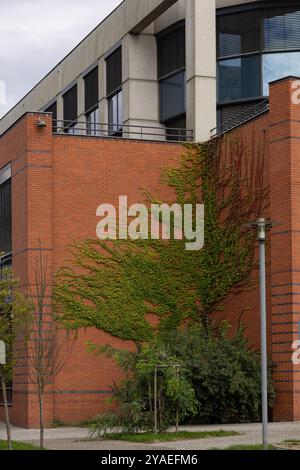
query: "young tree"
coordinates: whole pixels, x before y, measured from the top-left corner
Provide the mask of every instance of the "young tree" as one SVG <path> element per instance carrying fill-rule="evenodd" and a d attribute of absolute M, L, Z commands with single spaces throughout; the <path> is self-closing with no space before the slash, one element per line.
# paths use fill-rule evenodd
<path fill-rule="evenodd" d="M 4 342 L 6 347 L 6 365 L 0 365 L 0 373 L 1 385 L 5 414 L 5 420 L 7 433 L 8 449 L 12 450 L 12 443 L 9 414 L 9 410 L 6 384 L 12 380 L 14 368 L 20 355 L 27 351 L 27 342 L 29 335 L 31 326 L 33 306 L 29 299 L 22 293 L 18 289 L 18 282 L 14 277 L 11 268 L 2 268 L 0 275 L 0 340 Z"/>
<path fill-rule="evenodd" d="M 40 448 L 44 448 L 45 419 L 44 414 L 44 409 L 45 405 L 44 400 L 46 387 L 52 384 L 56 376 L 60 373 L 64 366 L 71 347 L 70 337 L 65 341 L 60 334 L 62 333 L 51 305 L 47 307 L 48 299 L 51 297 L 49 288 L 47 258 L 44 258 L 40 247 L 35 266 L 34 293 L 36 310 L 33 321 L 33 326 L 29 344 L 29 380 L 35 386 L 38 395 L 39 409 L 40 435 Z"/>
<path fill-rule="evenodd" d="M 178 423 L 188 416 L 196 415 L 197 411 L 197 403 L 195 391 L 187 378 L 188 372 L 183 361 L 172 354 L 161 340 L 155 340 L 149 344 L 139 344 L 136 351 L 119 350 L 108 346 L 97 350 L 90 346 L 96 353 L 105 354 L 113 359 L 124 372 L 125 377 L 120 384 L 113 387 L 113 399 L 117 404 L 117 410 L 96 417 L 95 422 L 92 426 L 92 435 L 97 438 L 102 438 L 111 433 L 132 433 L 141 431 L 162 432 L 168 429 L 175 424 L 178 433 Z"/>

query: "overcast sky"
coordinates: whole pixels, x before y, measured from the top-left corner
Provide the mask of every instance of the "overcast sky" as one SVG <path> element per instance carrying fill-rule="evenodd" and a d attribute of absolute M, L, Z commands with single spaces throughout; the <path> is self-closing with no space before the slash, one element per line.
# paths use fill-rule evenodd
<path fill-rule="evenodd" d="M 96 26 L 119 4 L 122 0 L 0 0 L 0 80 L 4 81 L 6 86 L 6 104 L 0 104 L 0 118 L 15 104 L 72 49 L 79 42 Z"/>

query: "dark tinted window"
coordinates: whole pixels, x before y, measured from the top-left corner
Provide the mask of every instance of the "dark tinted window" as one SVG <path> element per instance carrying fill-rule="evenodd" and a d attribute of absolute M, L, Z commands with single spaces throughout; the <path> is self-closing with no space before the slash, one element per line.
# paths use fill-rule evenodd
<path fill-rule="evenodd" d="M 218 56 L 221 57 L 233 55 L 239 55 L 245 53 L 259 51 L 261 50 L 260 21 L 259 12 L 247 12 L 239 13 L 223 16 L 218 18 Z"/>
<path fill-rule="evenodd" d="M 122 86 L 122 48 L 120 47 L 110 55 L 106 60 L 107 82 L 107 95 L 109 95 L 116 91 L 116 90 Z"/>
<path fill-rule="evenodd" d="M 258 97 L 262 95 L 261 84 L 261 55 L 255 56 L 247 56 L 239 58 L 220 61 L 218 65 L 218 94 L 219 92 L 218 100 L 220 103 L 250 98 Z"/>
<path fill-rule="evenodd" d="M 160 82 L 160 116 L 161 122 L 166 122 L 186 112 L 185 93 L 185 72 L 183 71 L 169 77 L 165 79 Z"/>
<path fill-rule="evenodd" d="M 109 135 L 115 135 L 122 136 L 123 116 L 123 100 L 122 91 L 115 94 L 109 99 L 108 104 L 108 108 L 109 130 Z"/>
<path fill-rule="evenodd" d="M 53 114 L 52 118 L 53 120 L 53 132 L 55 133 L 57 130 L 57 102 L 55 102 L 44 111 Z"/>
<path fill-rule="evenodd" d="M 274 50 L 287 49 L 300 48 L 300 7 L 297 9 L 274 9 L 265 11 L 264 24 L 264 50 Z"/>
<path fill-rule="evenodd" d="M 179 27 L 175 27 L 175 29 L 167 30 L 157 36 L 157 44 L 158 66 L 158 77 L 159 79 L 175 71 L 185 67 L 186 62 L 185 43 L 185 29 L 184 25 Z"/>
<path fill-rule="evenodd" d="M 85 76 L 84 81 L 85 79 L 85 112 L 87 113 L 93 108 L 97 106 L 99 99 L 98 73 L 98 67 L 94 68 L 89 74 Z"/>
<path fill-rule="evenodd" d="M 77 117 L 77 85 L 76 85 L 70 89 L 63 97 L 64 103 L 64 116 L 65 126 L 71 125 L 72 122 L 76 121 Z"/>

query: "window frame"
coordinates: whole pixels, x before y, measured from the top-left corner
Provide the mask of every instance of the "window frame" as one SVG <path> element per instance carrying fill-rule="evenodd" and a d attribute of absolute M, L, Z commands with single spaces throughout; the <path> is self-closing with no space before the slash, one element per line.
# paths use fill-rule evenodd
<path fill-rule="evenodd" d="M 78 119 L 78 88 L 77 83 L 76 83 L 66 91 L 63 95 L 63 129 L 64 133 L 69 134 L 75 134 L 76 132 L 76 127 Z M 75 100 L 74 98 L 75 105 L 73 105 L 74 109 L 74 114 L 73 119 L 67 119 L 66 112 L 66 103 L 65 101 L 71 92 L 73 92 Z M 75 116 L 76 113 L 76 118 Z"/>
<path fill-rule="evenodd" d="M 85 104 L 85 114 L 86 116 L 94 111 L 95 108 L 98 107 L 99 101 L 99 68 L 97 64 L 89 73 L 88 73 L 83 77 L 84 79 L 84 86 L 85 92 L 84 90 Z M 92 88 L 92 90 L 91 95 L 95 95 L 93 99 L 91 100 L 89 96 L 89 85 L 93 84 L 97 83 L 96 84 L 96 89 Z M 94 82 L 95 79 L 95 83 Z"/>
<path fill-rule="evenodd" d="M 86 123 L 87 135 L 90 136 L 100 136 L 100 120 L 99 116 L 100 110 L 98 106 L 96 106 L 88 112 L 86 114 Z M 97 118 L 95 119 L 91 119 L 92 116 Z"/>
<path fill-rule="evenodd" d="M 186 77 L 185 68 L 177 71 L 171 74 L 170 74 L 159 81 L 159 104 L 160 122 L 165 124 L 169 121 L 174 120 L 185 114 L 186 114 Z M 176 114 L 172 115 L 166 116 L 163 113 L 163 96 L 162 98 L 163 90 L 163 86 L 166 82 L 168 80 L 173 77 L 177 76 L 182 75 L 183 75 L 183 85 L 184 96 L 183 94 L 184 107 L 181 111 Z"/>
<path fill-rule="evenodd" d="M 185 20 L 181 20 L 160 32 L 156 35 L 157 49 L 157 74 L 159 89 L 159 119 L 162 124 L 166 124 L 170 121 L 174 120 L 186 115 L 186 42 L 186 27 Z M 163 86 L 170 78 L 183 73 L 184 75 L 183 86 L 183 93 L 184 109 L 179 113 L 172 115 L 164 115 L 163 110 Z M 179 60 L 177 64 L 174 64 L 174 68 L 167 71 L 161 72 L 161 69 L 159 61 L 161 56 L 163 56 L 159 49 L 160 41 L 170 37 L 177 33 L 179 40 L 183 38 L 183 44 L 181 48 L 182 50 L 179 55 L 182 60 Z"/>
<path fill-rule="evenodd" d="M 107 56 L 105 60 L 106 66 L 106 97 L 109 98 L 116 94 L 122 86 L 122 80 L 123 68 L 122 64 L 123 52 L 122 45 L 119 45 L 113 52 Z M 110 85 L 110 74 L 115 75 L 116 73 L 114 69 L 114 65 L 118 71 L 119 79 L 114 82 Z M 119 65 L 120 69 L 113 63 L 113 58 L 117 56 L 120 61 Z M 111 72 L 110 67 L 113 67 Z M 116 55 L 119 54 L 119 58 L 118 55 Z"/>
<path fill-rule="evenodd" d="M 268 99 L 268 95 L 264 94 L 265 87 L 264 64 L 264 59 L 267 54 L 276 54 L 274 53 L 286 54 L 292 52 L 300 52 L 300 41 L 299 43 L 299 47 L 290 49 L 265 49 L 265 34 L 264 23 L 266 16 L 266 12 L 276 10 L 283 10 L 287 11 L 283 15 L 289 14 L 288 10 L 295 8 L 300 12 L 300 7 L 299 2 L 292 0 L 290 1 L 286 0 L 280 4 L 276 1 L 268 2 L 264 1 L 259 4 L 249 4 L 232 6 L 218 9 L 217 12 L 217 66 L 218 70 L 217 87 L 218 85 L 217 94 L 218 98 L 217 103 L 218 109 L 225 106 L 236 105 L 244 103 L 251 103 L 258 102 L 264 99 Z M 219 100 L 220 93 L 219 70 L 219 64 L 224 61 L 228 60 L 241 59 L 250 56 L 254 56 L 259 54 L 260 58 L 260 95 L 256 96 L 224 101 Z M 220 18 L 233 15 L 239 13 L 243 14 L 243 13 L 259 11 L 260 13 L 260 45 L 258 50 L 238 54 L 226 55 L 219 55 L 219 45 L 220 25 Z"/>
<path fill-rule="evenodd" d="M 108 102 L 108 136 L 122 137 L 123 133 L 123 91 L 121 87 L 117 90 L 107 98 Z M 118 121 L 114 122 L 114 117 L 110 117 L 113 115 L 113 101 L 115 97 L 117 101 L 117 120 Z M 119 114 L 121 108 L 121 117 Z"/>
<path fill-rule="evenodd" d="M 46 113 L 51 113 L 52 115 L 52 131 L 53 133 L 57 133 L 58 126 L 57 123 L 57 102 L 56 100 L 43 111 Z"/>

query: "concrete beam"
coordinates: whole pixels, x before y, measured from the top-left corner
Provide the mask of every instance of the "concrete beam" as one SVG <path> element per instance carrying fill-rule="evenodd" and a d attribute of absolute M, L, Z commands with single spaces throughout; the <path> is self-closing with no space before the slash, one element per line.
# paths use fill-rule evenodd
<path fill-rule="evenodd" d="M 143 3 L 143 11 L 136 16 L 143 18 L 129 31 L 133 34 L 139 34 L 145 29 L 173 5 L 178 1 L 176 0 L 153 0 L 146 2 L 142 2 L 139 0 L 130 0 L 131 4 L 130 8 L 134 8 L 137 12 Z"/>

